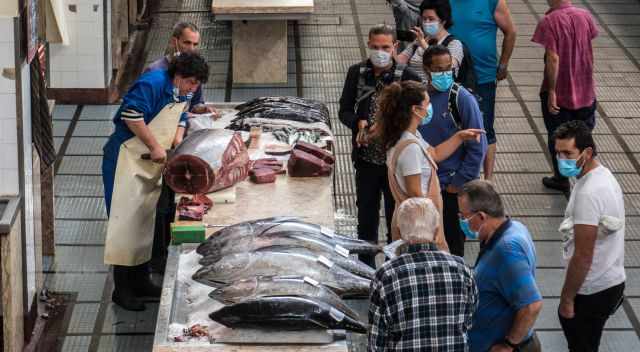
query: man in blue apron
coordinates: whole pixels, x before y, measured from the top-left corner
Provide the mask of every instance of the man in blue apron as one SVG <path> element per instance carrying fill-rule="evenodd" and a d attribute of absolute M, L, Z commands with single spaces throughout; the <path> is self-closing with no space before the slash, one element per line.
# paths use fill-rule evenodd
<path fill-rule="evenodd" d="M 114 118 L 115 130 L 105 145 L 102 167 L 106 208 L 109 219 L 105 249 L 105 263 L 113 265 L 114 283 L 113 302 L 129 310 L 144 310 L 145 306 L 139 297 L 147 296 L 160 297 L 161 288 L 151 282 L 146 264 L 151 258 L 156 204 L 159 198 L 162 166 L 167 157 L 166 150 L 181 142 L 185 131 L 188 107 L 192 96 L 199 86 L 207 81 L 209 69 L 206 62 L 199 54 L 185 53 L 173 59 L 167 70 L 156 70 L 142 75 L 133 85 L 123 99 L 123 103 Z M 149 154 L 151 160 L 142 160 L 141 154 Z"/>

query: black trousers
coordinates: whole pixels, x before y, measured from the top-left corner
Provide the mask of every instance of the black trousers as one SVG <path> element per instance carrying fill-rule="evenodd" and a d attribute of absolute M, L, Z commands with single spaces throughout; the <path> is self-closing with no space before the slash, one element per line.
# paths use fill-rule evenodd
<path fill-rule="evenodd" d="M 171 239 L 170 234 L 170 224 L 174 220 L 176 208 L 175 197 L 175 192 L 163 181 L 161 194 L 159 198 L 156 210 L 156 215 L 154 233 L 154 238 L 152 250 L 151 268 L 153 272 L 162 273 L 164 272 L 164 268 L 168 254 L 168 248 Z"/>
<path fill-rule="evenodd" d="M 359 239 L 365 240 L 376 244 L 378 240 L 378 230 L 380 218 L 380 209 L 381 195 L 384 199 L 384 208 L 386 220 L 387 234 L 387 241 L 391 242 L 391 223 L 395 204 L 394 199 L 389 186 L 386 165 L 379 165 L 360 160 L 356 160 L 354 164 L 355 169 L 356 191 L 356 201 L 358 212 L 358 222 L 357 229 Z M 360 255 L 360 260 L 375 268 L 375 256 L 371 255 Z"/>
<path fill-rule="evenodd" d="M 548 93 L 544 92 L 540 93 L 542 114 L 543 114 L 544 123 L 548 133 L 548 149 L 551 156 L 553 164 L 554 176 L 560 178 L 565 178 L 559 174 L 555 149 L 555 142 L 553 138 L 553 134 L 558 127 L 564 123 L 569 121 L 578 120 L 585 122 L 588 127 L 592 130 L 595 128 L 595 112 L 597 104 L 595 100 L 591 106 L 573 110 L 561 108 L 559 113 L 556 116 L 550 113 L 547 106 L 548 100 Z"/>
<path fill-rule="evenodd" d="M 443 229 L 447 243 L 450 249 L 450 253 L 457 256 L 464 257 L 464 253 L 465 237 L 459 225 L 459 210 L 457 194 L 449 193 L 443 189 L 441 193 L 443 201 Z"/>
<path fill-rule="evenodd" d="M 618 308 L 622 303 L 625 284 L 623 283 L 600 292 L 590 295 L 577 295 L 575 298 L 574 308 L 575 316 L 571 319 L 566 319 L 559 315 L 559 319 L 565 336 L 567 340 L 570 352 L 596 352 L 598 350 L 603 329 L 607 320 Z"/>

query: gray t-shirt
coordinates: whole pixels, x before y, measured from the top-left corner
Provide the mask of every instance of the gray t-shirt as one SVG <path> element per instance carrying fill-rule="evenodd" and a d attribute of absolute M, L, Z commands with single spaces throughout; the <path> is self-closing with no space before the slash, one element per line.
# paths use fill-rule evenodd
<path fill-rule="evenodd" d="M 428 195 L 429 185 L 429 181 L 432 170 L 429 162 L 422 149 L 428 149 L 429 145 L 422 137 L 417 130 L 415 135 L 410 132 L 404 131 L 398 143 L 404 140 L 411 139 L 416 140 L 420 145 L 413 143 L 409 144 L 400 154 L 396 163 L 395 176 L 401 190 L 406 193 L 406 185 L 404 176 L 421 175 L 421 188 L 424 196 Z M 387 160 L 389 163 L 396 149 L 394 145 L 387 153 Z"/>

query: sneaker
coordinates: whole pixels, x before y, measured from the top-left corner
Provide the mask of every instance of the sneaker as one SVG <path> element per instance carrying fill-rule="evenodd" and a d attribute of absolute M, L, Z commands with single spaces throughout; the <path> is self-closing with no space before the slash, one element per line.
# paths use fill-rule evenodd
<path fill-rule="evenodd" d="M 567 193 L 571 190 L 570 189 L 569 181 L 566 179 L 554 176 L 550 177 L 543 177 L 542 182 L 544 186 L 548 188 L 557 190 L 562 192 Z"/>

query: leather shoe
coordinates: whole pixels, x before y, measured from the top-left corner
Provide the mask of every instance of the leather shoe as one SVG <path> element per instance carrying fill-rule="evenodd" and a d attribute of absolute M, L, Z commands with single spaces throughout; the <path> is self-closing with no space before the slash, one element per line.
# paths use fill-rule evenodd
<path fill-rule="evenodd" d="M 567 193 L 570 191 L 569 181 L 566 179 L 555 176 L 551 176 L 553 177 L 543 177 L 542 182 L 544 186 L 548 188 L 557 190 L 562 192 Z"/>
<path fill-rule="evenodd" d="M 112 302 L 118 305 L 126 310 L 133 311 L 144 311 L 146 308 L 145 304 L 138 298 L 130 293 L 128 294 L 114 290 L 112 294 Z"/>

